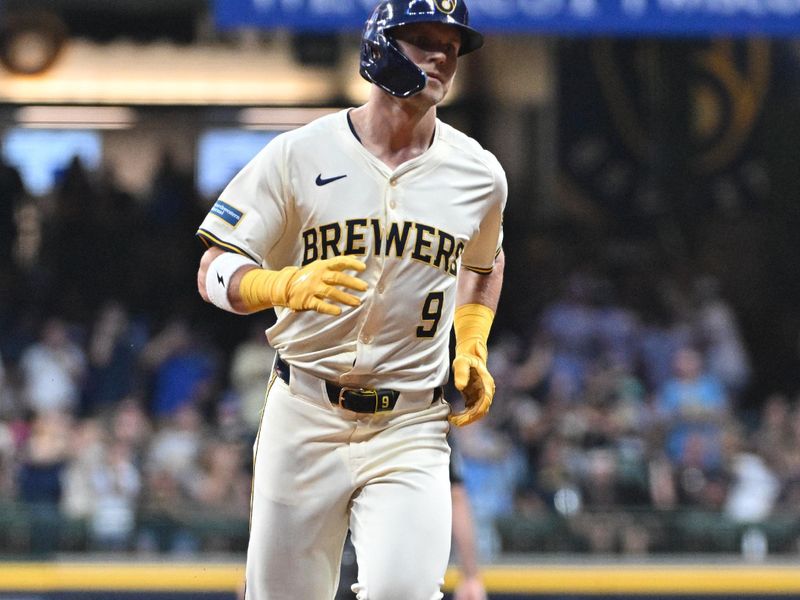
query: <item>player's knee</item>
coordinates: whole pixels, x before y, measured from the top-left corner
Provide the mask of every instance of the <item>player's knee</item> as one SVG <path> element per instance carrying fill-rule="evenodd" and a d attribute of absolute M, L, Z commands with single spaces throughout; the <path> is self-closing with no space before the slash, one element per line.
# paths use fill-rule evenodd
<path fill-rule="evenodd" d="M 377 582 L 366 585 L 356 584 L 354 588 L 358 600 L 441 600 L 443 595 L 440 589 L 443 582 L 434 582 L 428 579 L 424 581 L 419 578 L 418 574 L 410 573 L 398 574 L 394 577 L 384 578 Z"/>

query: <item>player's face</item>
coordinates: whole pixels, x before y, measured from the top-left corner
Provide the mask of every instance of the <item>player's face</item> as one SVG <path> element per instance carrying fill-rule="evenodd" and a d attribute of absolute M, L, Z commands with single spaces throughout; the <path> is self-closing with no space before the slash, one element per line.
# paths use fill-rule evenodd
<path fill-rule="evenodd" d="M 395 30 L 394 35 L 401 49 L 409 59 L 424 71 L 427 77 L 427 84 L 421 94 L 428 96 L 434 103 L 438 103 L 446 96 L 456 71 L 458 53 L 461 46 L 461 35 L 457 28 L 440 23 L 416 23 L 400 27 Z"/>

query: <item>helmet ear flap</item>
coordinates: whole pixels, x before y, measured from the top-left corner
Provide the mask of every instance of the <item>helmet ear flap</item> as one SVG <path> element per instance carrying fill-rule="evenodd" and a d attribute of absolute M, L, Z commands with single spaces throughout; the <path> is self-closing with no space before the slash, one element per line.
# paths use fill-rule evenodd
<path fill-rule="evenodd" d="M 422 90 L 426 86 L 427 78 L 423 71 L 408 58 L 400 49 L 393 38 L 386 32 L 381 32 L 373 36 L 366 38 L 362 44 L 360 73 L 368 81 L 375 84 L 385 91 L 397 97 L 406 98 Z"/>
<path fill-rule="evenodd" d="M 368 56 L 371 61 L 376 62 L 380 61 L 382 57 L 383 53 L 380 46 L 372 42 L 364 42 L 363 53 Z"/>

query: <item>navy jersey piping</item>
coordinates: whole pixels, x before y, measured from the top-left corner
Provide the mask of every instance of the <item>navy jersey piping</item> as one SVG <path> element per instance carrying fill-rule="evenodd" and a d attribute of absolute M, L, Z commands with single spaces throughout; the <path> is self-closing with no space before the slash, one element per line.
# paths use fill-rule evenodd
<path fill-rule="evenodd" d="M 262 264 L 260 260 L 241 248 L 233 244 L 224 241 L 218 238 L 213 234 L 201 228 L 197 231 L 196 235 L 204 245 L 208 248 L 215 246 L 219 247 L 227 251 L 232 251 L 249 258 L 259 265 Z"/>

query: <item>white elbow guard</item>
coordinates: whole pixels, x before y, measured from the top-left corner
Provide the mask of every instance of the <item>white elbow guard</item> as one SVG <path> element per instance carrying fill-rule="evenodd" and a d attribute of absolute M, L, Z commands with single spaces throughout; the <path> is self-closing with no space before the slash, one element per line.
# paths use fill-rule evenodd
<path fill-rule="evenodd" d="M 213 260 L 209 265 L 206 276 L 206 291 L 212 304 L 224 310 L 238 314 L 231 304 L 228 295 L 228 286 L 234 274 L 243 266 L 259 266 L 251 259 L 233 252 L 225 252 Z"/>

